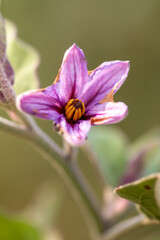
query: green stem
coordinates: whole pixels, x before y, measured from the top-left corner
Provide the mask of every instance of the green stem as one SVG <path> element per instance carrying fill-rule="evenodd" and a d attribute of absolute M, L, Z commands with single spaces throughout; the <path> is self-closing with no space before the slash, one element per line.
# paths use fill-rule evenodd
<path fill-rule="evenodd" d="M 39 152 L 41 152 L 45 159 L 49 161 L 52 166 L 57 169 L 60 174 L 65 180 L 64 182 L 67 184 L 74 193 L 73 196 L 77 198 L 83 199 L 87 207 L 87 208 L 97 224 L 98 229 L 100 230 L 104 229 L 104 221 L 101 214 L 101 207 L 95 195 L 88 184 L 84 179 L 84 177 L 81 172 L 76 162 L 72 161 L 72 157 L 64 152 L 49 136 L 40 129 L 33 119 L 29 117 L 24 114 L 23 117 L 23 122 L 27 122 L 27 127 L 24 127 L 5 119 L 0 118 L 0 129 L 4 130 L 8 132 L 13 133 L 28 140 L 33 143 L 33 144 Z M 58 156 L 54 159 L 55 152 Z M 22 114 L 24 113 L 21 113 L 18 115 Z"/>
<path fill-rule="evenodd" d="M 72 160 L 72 155 L 67 153 L 66 152 L 66 156 L 62 149 L 60 154 L 61 158 L 56 158 L 56 164 L 61 174 L 63 170 L 63 176 L 66 175 L 69 179 L 72 186 L 73 189 L 74 187 L 74 192 L 77 191 L 80 195 L 82 197 L 95 220 L 96 220 L 98 227 L 101 231 L 104 226 L 104 222 L 101 213 L 101 207 L 95 195 L 82 174 L 76 162 Z M 37 128 L 32 135 L 33 140 L 37 146 L 41 149 L 45 155 L 48 154 L 50 158 L 50 161 L 51 165 L 55 167 L 55 159 L 53 159 L 53 157 L 55 153 L 55 148 L 53 148 L 53 142 L 41 129 Z M 60 151 L 56 149 L 56 154 Z"/>
<path fill-rule="evenodd" d="M 103 234 L 102 239 L 103 240 L 117 240 L 121 237 L 125 237 L 127 233 L 136 229 L 137 229 L 145 223 L 145 217 L 143 215 L 139 215 L 134 217 L 133 217 L 124 221 L 120 223 L 119 223 L 113 227 L 109 230 L 105 231 L 107 232 Z"/>

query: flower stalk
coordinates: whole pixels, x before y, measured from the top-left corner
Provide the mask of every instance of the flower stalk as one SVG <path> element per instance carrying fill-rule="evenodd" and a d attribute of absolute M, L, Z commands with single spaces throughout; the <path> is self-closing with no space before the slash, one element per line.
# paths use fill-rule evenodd
<path fill-rule="evenodd" d="M 73 196 L 78 196 L 78 199 L 84 200 L 82 201 L 87 207 L 88 211 L 95 221 L 99 230 L 103 230 L 105 225 L 105 221 L 101 214 L 101 208 L 100 204 L 95 195 L 82 174 L 76 162 L 77 161 L 73 161 L 72 154 L 66 152 L 62 149 L 45 133 L 41 130 L 33 119 L 29 117 L 24 114 L 19 112 L 19 117 L 23 116 L 22 121 L 27 122 L 27 126 L 25 125 L 20 125 L 11 121 L 6 119 L 0 118 L 0 129 L 19 136 L 29 141 L 43 156 L 59 173 L 65 181 L 64 181 L 74 193 Z M 56 154 L 56 158 L 52 157 Z"/>
<path fill-rule="evenodd" d="M 105 231 L 107 232 L 103 234 L 102 239 L 103 240 L 117 240 L 121 237 L 125 237 L 129 232 L 134 230 L 137 229 L 145 224 L 145 220 L 146 220 L 144 216 L 143 215 L 139 215 L 134 217 L 133 217 L 124 221 L 120 223 L 119 223 L 113 227 L 109 230 Z"/>

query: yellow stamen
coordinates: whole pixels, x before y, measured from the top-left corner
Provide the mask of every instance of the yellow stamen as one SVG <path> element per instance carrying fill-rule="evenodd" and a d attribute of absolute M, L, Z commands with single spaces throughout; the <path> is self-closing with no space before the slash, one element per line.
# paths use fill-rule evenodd
<path fill-rule="evenodd" d="M 81 118 L 84 114 L 85 112 L 85 108 L 84 104 L 80 99 L 79 101 L 77 97 L 76 99 L 70 99 L 66 105 L 65 108 L 65 115 L 68 121 L 69 120 L 73 121 L 75 122 Z"/>
<path fill-rule="evenodd" d="M 76 121 L 78 120 L 78 110 L 76 108 L 73 118 L 73 120 Z"/>
<path fill-rule="evenodd" d="M 70 106 L 66 109 L 65 114 L 68 115 L 68 113 L 75 107 L 72 105 Z"/>
<path fill-rule="evenodd" d="M 85 107 L 83 101 L 82 103 L 82 115 L 84 115 L 85 111 Z"/>
<path fill-rule="evenodd" d="M 73 116 L 75 109 L 72 105 L 72 107 L 70 111 L 67 111 L 69 112 L 65 111 L 68 112 L 66 114 L 67 119 L 70 120 Z"/>
<path fill-rule="evenodd" d="M 77 109 L 78 113 L 78 119 L 80 119 L 83 114 L 82 113 L 81 109 L 79 109 L 81 108 Z"/>
<path fill-rule="evenodd" d="M 66 110 L 70 107 L 74 100 L 75 99 L 70 99 L 65 107 L 65 111 Z"/>

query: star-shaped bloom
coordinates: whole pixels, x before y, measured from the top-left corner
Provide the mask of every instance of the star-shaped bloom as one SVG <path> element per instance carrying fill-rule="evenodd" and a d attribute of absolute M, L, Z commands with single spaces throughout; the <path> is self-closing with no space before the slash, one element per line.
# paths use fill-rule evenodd
<path fill-rule="evenodd" d="M 18 96 L 17 99 L 17 103 L 20 109 L 25 112 L 33 115 L 39 118 L 52 120 L 56 126 L 58 126 L 67 141 L 74 145 L 79 145 L 83 144 L 92 125 L 109 124 L 121 121 L 127 114 L 127 106 L 121 102 L 113 102 L 113 96 L 126 79 L 129 69 L 129 61 L 117 61 L 105 62 L 92 71 L 88 71 L 87 64 L 83 51 L 74 43 L 65 53 L 61 67 L 53 84 L 46 88 L 27 92 Z"/>

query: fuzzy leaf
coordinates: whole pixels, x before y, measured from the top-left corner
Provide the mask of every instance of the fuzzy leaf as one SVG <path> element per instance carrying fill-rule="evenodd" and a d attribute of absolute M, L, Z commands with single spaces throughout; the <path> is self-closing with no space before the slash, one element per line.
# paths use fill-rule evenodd
<path fill-rule="evenodd" d="M 115 191 L 119 196 L 128 200 L 138 205 L 139 209 L 152 220 L 160 220 L 160 174 L 152 174 L 152 175 L 142 178 L 139 180 L 132 183 L 121 186 L 115 189 Z"/>
<path fill-rule="evenodd" d="M 92 129 L 89 134 L 89 139 L 88 139 L 93 151 L 94 151 L 97 156 L 99 160 L 100 167 L 104 176 L 105 177 L 107 182 L 114 186 L 116 186 L 124 172 L 126 162 L 127 158 L 127 146 L 126 148 L 127 143 L 125 135 L 117 128 L 115 127 L 109 127 L 99 126 L 97 127 Z"/>
<path fill-rule="evenodd" d="M 41 240 L 39 234 L 36 229 L 24 223 L 12 220 L 7 217 L 0 215 L 0 239 L 7 240 L 14 240 L 12 239 L 21 240 L 23 239 L 28 240 Z"/>
<path fill-rule="evenodd" d="M 35 49 L 18 38 L 17 39 L 16 33 L 17 33 L 16 28 L 11 22 L 7 21 L 6 21 L 7 31 L 7 53 L 9 60 L 11 63 L 15 72 L 15 77 L 14 90 L 15 90 L 17 94 L 19 94 L 26 91 L 34 89 L 39 88 L 39 84 L 36 72 L 40 60 L 39 55 Z"/>

